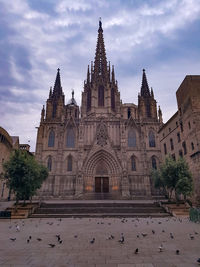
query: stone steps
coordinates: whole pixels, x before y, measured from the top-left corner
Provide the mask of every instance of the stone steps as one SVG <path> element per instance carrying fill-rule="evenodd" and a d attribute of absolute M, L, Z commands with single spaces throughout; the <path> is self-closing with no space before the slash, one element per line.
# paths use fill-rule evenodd
<path fill-rule="evenodd" d="M 167 217 L 171 216 L 167 213 L 151 213 L 150 215 L 146 213 L 115 213 L 111 214 L 103 213 L 89 213 L 75 214 L 77 213 L 69 214 L 71 213 L 67 214 L 41 214 L 35 213 L 30 216 L 30 218 L 102 218 L 107 217 L 126 218 L 130 217 L 131 218 L 145 218 L 149 217 L 154 218 L 160 218 Z"/>
<path fill-rule="evenodd" d="M 42 203 L 40 207 L 36 209 L 34 213 L 30 216 L 33 218 L 38 218 L 59 217 L 151 217 L 165 217 L 170 215 L 165 212 L 164 208 L 163 208 L 158 205 L 154 203 L 147 203 L 119 202 L 99 202 L 91 203 L 80 202 L 78 203 L 74 202 L 68 203 Z"/>

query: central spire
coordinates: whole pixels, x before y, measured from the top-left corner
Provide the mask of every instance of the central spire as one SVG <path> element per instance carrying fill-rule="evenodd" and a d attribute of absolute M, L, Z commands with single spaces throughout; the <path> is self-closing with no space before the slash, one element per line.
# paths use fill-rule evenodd
<path fill-rule="evenodd" d="M 142 83 L 141 90 L 141 96 L 145 97 L 150 96 L 150 92 L 146 76 L 145 71 L 145 69 L 143 69 Z"/>
<path fill-rule="evenodd" d="M 63 94 L 61 84 L 60 74 L 60 70 L 58 67 L 57 72 L 57 74 L 54 86 L 53 92 L 53 96 L 62 96 Z"/>
<path fill-rule="evenodd" d="M 95 58 L 94 65 L 94 76 L 96 80 L 101 77 L 103 80 L 107 80 L 108 78 L 107 61 L 105 48 L 103 35 L 102 22 L 100 17 L 99 21 L 99 25 L 97 42 Z"/>

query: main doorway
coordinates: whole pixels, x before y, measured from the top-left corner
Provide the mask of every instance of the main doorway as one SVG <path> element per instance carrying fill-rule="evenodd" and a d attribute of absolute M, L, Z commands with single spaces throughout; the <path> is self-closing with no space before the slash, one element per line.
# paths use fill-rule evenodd
<path fill-rule="evenodd" d="M 109 178 L 107 177 L 95 177 L 95 193 L 109 193 Z"/>

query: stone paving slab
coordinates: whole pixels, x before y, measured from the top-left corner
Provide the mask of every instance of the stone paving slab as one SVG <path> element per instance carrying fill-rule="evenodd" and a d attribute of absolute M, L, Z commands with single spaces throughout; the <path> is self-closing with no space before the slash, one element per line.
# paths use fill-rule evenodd
<path fill-rule="evenodd" d="M 196 261 L 200 256 L 200 224 L 196 224 L 185 219 L 172 218 L 128 218 L 124 219 L 114 218 L 66 218 L 60 219 L 56 218 L 40 219 L 12 220 L 0 220 L 0 266 L 11 266 L 52 267 L 56 266 L 89 267 L 159 267 L 183 267 L 198 266 Z M 125 240 L 124 245 L 118 242 L 123 232 Z M 56 237 L 59 233 L 63 243 L 59 244 Z M 159 246 L 163 244 L 163 252 L 159 252 Z M 136 255 L 134 252 L 137 247 L 140 252 Z M 176 249 L 180 249 L 180 255 L 176 255 Z M 19 225 L 20 231 L 16 232 L 16 225 Z M 54 248 L 50 248 L 48 244 L 55 244 Z M 95 241 L 92 245 L 90 241 L 95 237 Z M 109 239 L 110 235 L 114 235 L 114 239 Z M 17 238 L 14 242 L 10 238 Z M 31 235 L 29 243 L 26 242 Z M 173 239 L 169 236 L 173 233 Z M 43 239 L 39 242 L 37 238 Z M 155 234 L 151 233 L 154 229 Z M 145 237 L 141 234 L 147 234 Z M 189 238 L 192 235 L 194 239 Z"/>

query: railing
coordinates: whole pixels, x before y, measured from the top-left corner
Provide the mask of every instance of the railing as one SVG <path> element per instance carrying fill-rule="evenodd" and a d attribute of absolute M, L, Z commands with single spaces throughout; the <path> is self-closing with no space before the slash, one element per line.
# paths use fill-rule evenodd
<path fill-rule="evenodd" d="M 190 220 L 196 223 L 197 222 L 199 222 L 200 224 L 200 208 L 190 208 L 189 217 L 190 215 Z"/>

